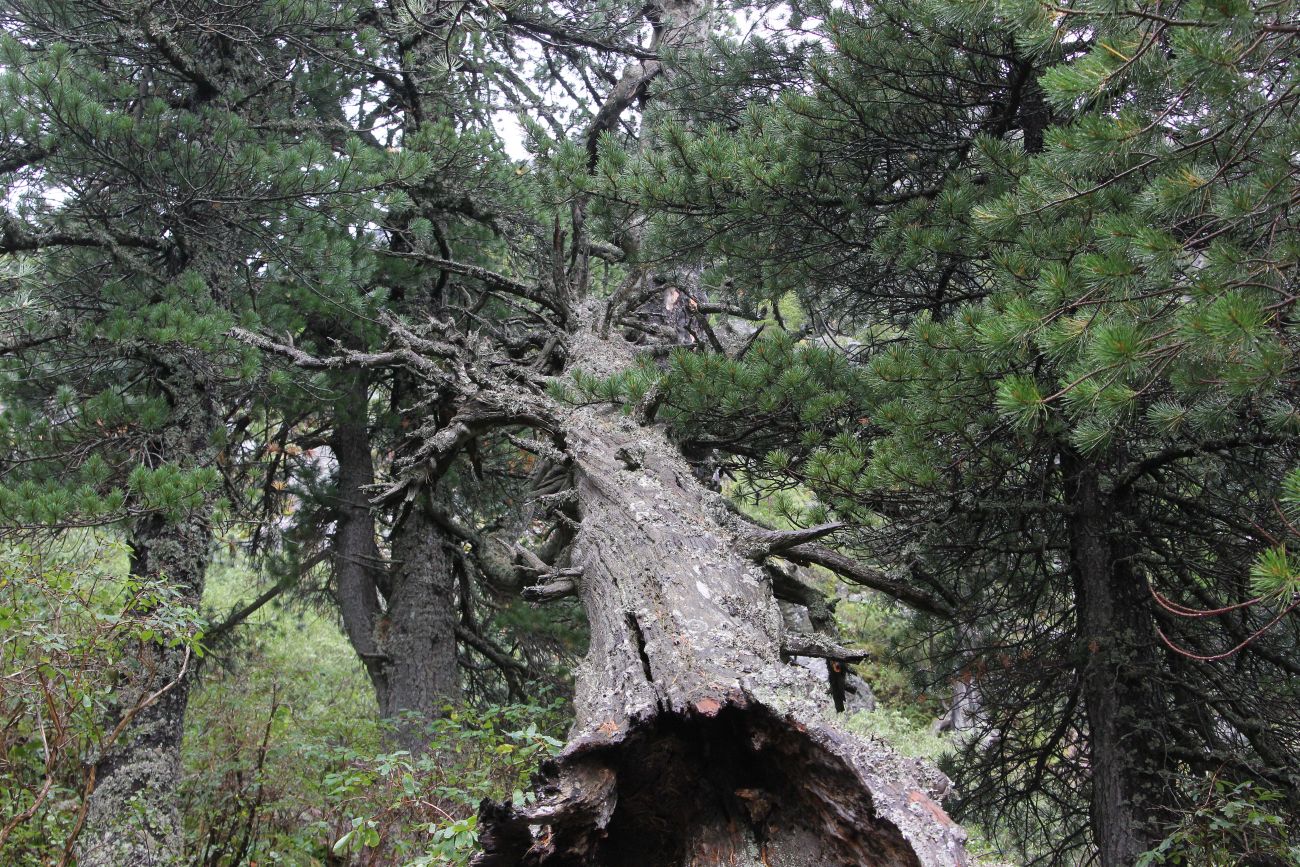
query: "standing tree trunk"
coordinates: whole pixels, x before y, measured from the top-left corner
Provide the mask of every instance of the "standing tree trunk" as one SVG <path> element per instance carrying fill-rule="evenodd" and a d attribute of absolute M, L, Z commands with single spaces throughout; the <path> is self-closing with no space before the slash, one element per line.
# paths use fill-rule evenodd
<path fill-rule="evenodd" d="M 375 475 L 368 419 L 366 371 L 353 371 L 340 378 L 341 398 L 336 409 L 336 427 L 330 442 L 337 462 L 337 522 L 332 545 L 337 593 L 345 630 L 373 685 L 381 718 L 405 720 L 397 725 L 395 743 L 414 752 L 422 751 L 425 740 L 421 720 L 440 716 L 442 706 L 459 698 L 454 610 L 455 580 L 443 532 L 429 518 L 424 507 L 416 503 L 391 531 L 392 563 L 386 562 L 378 546 L 376 521 L 370 502 Z"/>
<path fill-rule="evenodd" d="M 1164 715 L 1153 693 L 1158 687 L 1152 657 L 1156 642 L 1146 586 L 1114 538 L 1112 523 L 1117 505 L 1100 492 L 1096 470 L 1083 461 L 1063 460 L 1067 501 L 1076 510 L 1070 521 L 1071 554 L 1075 585 L 1082 678 L 1092 773 L 1092 825 L 1102 867 L 1128 867 L 1159 838 L 1151 832 L 1152 806 L 1159 804 L 1158 767 L 1161 757 L 1155 742 L 1156 728 Z"/>
<path fill-rule="evenodd" d="M 383 654 L 378 645 L 376 630 L 380 614 L 378 578 L 384 566 L 376 541 L 376 527 L 369 500 L 370 488 L 376 483 L 368 424 L 368 377 L 366 371 L 350 371 L 341 375 L 336 383 L 341 395 L 335 407 L 335 427 L 329 442 L 337 464 L 336 484 L 335 529 L 331 545 L 336 592 L 345 631 L 354 650 L 362 661 L 376 694 L 378 706 L 384 708 L 388 706 Z"/>
<path fill-rule="evenodd" d="M 403 748 L 419 753 L 426 742 L 423 721 L 441 715 L 442 706 L 459 698 L 454 605 L 455 579 L 443 534 L 428 517 L 424 508 L 417 504 L 394 530 L 392 584 L 388 597 L 388 612 L 380 627 L 380 643 L 386 662 L 384 671 L 385 689 L 381 714 L 390 719 L 414 712 L 416 718 L 404 718 L 398 725 L 396 742 Z"/>
<path fill-rule="evenodd" d="M 189 651 L 185 645 L 169 646 L 156 640 L 140 648 L 143 673 L 138 681 L 114 697 L 120 710 L 117 718 L 105 721 L 109 732 L 126 720 L 118 737 L 95 763 L 81 832 L 75 840 L 79 867 L 148 867 L 182 862 L 183 843 L 177 792 L 181 776 L 181 745 L 192 670 Z M 131 535 L 130 575 L 144 581 L 162 581 L 175 595 L 168 603 L 197 609 L 202 596 L 212 540 L 213 492 L 204 492 L 199 503 L 177 518 L 154 513 L 139 520 Z M 168 378 L 173 422 L 156 443 L 158 461 L 188 466 L 211 466 L 217 456 L 210 440 L 220 421 L 209 397 L 195 380 L 179 372 L 180 364 Z"/>

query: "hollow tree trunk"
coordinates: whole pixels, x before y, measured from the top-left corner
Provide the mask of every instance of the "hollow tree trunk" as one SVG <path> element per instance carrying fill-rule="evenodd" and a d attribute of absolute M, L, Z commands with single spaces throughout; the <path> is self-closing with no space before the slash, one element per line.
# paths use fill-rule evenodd
<path fill-rule="evenodd" d="M 477 366 L 453 344 L 426 338 L 390 321 L 402 360 L 441 397 L 456 389 L 451 418 L 411 450 L 408 471 L 379 496 L 382 502 L 411 502 L 440 477 L 457 450 L 480 430 L 518 425 L 546 432 L 551 441 L 527 446 L 568 468 L 577 510 L 576 531 L 565 569 L 539 570 L 529 597 L 539 600 L 577 591 L 584 603 L 591 634 L 589 652 L 576 674 L 575 725 L 558 759 L 544 763 L 529 803 L 481 803 L 479 867 L 514 865 L 608 867 L 900 865 L 966 866 L 965 834 L 935 802 L 949 782 L 919 760 L 903 759 L 879 742 L 850 735 L 835 725 L 826 682 L 805 668 L 782 663 L 782 654 L 805 655 L 815 648 L 832 659 L 849 659 L 851 651 L 813 646 L 803 634 L 782 635 L 783 621 L 764 561 L 772 555 L 847 561 L 840 568 L 862 571 L 848 559 L 803 543 L 834 531 L 838 524 L 779 534 L 733 516 L 724 499 L 702 486 L 660 429 L 642 428 L 612 412 L 558 403 L 549 393 L 553 381 L 498 363 Z M 633 350 L 619 339 L 599 339 L 599 304 L 587 301 L 565 353 L 594 375 L 606 376 L 632 365 Z M 335 364 L 236 330 L 235 334 L 318 370 Z M 428 356 L 457 359 L 452 373 Z"/>
<path fill-rule="evenodd" d="M 184 647 L 152 642 L 139 647 L 144 675 L 114 696 L 119 712 L 105 722 L 105 731 L 111 731 L 132 712 L 120 735 L 96 761 L 82 829 L 75 843 L 79 867 L 149 867 L 182 863 L 183 843 L 177 792 L 181 776 L 181 744 L 193 665 Z M 149 581 L 163 580 L 175 594 L 172 603 L 198 609 L 211 550 L 213 496 L 206 493 L 198 504 L 177 519 L 155 514 L 140 519 L 131 534 L 130 574 Z M 179 371 L 170 376 L 173 423 L 160 437 L 156 447 L 161 459 L 208 466 L 216 459 L 210 436 L 219 421 L 211 403 L 196 384 Z"/>
<path fill-rule="evenodd" d="M 1096 470 L 1080 460 L 1064 460 L 1067 500 L 1075 511 L 1070 522 L 1071 554 L 1075 585 L 1084 702 L 1087 717 L 1092 784 L 1092 828 L 1102 867 L 1128 867 L 1156 841 L 1150 822 L 1154 805 L 1160 804 L 1158 730 L 1164 714 L 1154 692 L 1159 686 L 1152 657 L 1156 641 L 1145 582 L 1135 573 L 1110 527 L 1116 505 L 1100 492 Z"/>
<path fill-rule="evenodd" d="M 591 648 L 577 675 L 577 723 L 560 758 L 543 769 L 536 802 L 526 807 L 483 804 L 481 867 L 500 865 L 595 865 L 653 867 L 696 865 L 964 865 L 963 833 L 933 800 L 944 781 L 917 762 L 901 759 L 881 744 L 847 735 L 831 723 L 826 682 L 803 667 L 781 664 L 782 619 L 767 578 L 719 496 L 704 489 L 660 433 L 588 409 L 571 414 L 563 434 L 574 464 L 581 519 L 573 562 L 583 570 L 579 591 L 590 623 Z"/>

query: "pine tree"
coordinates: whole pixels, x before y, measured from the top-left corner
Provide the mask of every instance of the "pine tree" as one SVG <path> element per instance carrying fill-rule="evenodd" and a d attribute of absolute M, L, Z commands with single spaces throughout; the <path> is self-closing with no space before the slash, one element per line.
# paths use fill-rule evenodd
<path fill-rule="evenodd" d="M 236 323 L 273 325 L 286 270 L 326 295 L 354 281 L 347 244 L 337 244 L 324 203 L 343 209 L 368 200 L 389 167 L 355 154 L 347 162 L 334 158 L 317 131 L 285 122 L 314 101 L 349 91 L 349 80 L 313 70 L 312 42 L 350 32 L 354 10 L 333 4 L 255 3 L 210 8 L 158 9 L 145 4 L 9 3 L 4 10 L 0 167 L 6 200 L 0 247 L 13 276 L 5 284 L 2 433 L 7 466 L 0 506 L 6 528 L 46 533 L 73 526 L 120 526 L 131 549 L 131 575 L 165 582 L 180 603 L 197 608 L 216 523 L 237 510 L 243 484 L 258 463 L 249 456 L 259 430 L 246 415 L 259 375 L 257 353 L 227 337 Z M 162 635 L 140 651 L 149 660 L 139 681 L 116 695 L 118 710 L 103 721 L 106 736 L 87 779 L 88 798 L 77 849 L 80 864 L 173 863 L 180 857 L 175 798 L 182 719 L 196 661 L 185 643 Z"/>
<path fill-rule="evenodd" d="M 769 490 L 799 486 L 817 495 L 803 522 L 849 521 L 857 549 L 885 568 L 885 574 L 857 575 L 947 626 L 955 675 L 975 682 L 983 706 L 958 779 L 966 813 L 1018 837 L 1031 855 L 1055 856 L 1086 844 L 1107 864 L 1130 864 L 1192 800 L 1201 774 L 1216 773 L 1281 789 L 1295 808 L 1296 618 L 1286 618 L 1296 581 L 1285 558 L 1287 473 L 1295 457 L 1290 309 L 1294 302 L 1294 9 L 1184 3 L 1157 11 L 1144 7 L 889 3 L 822 8 L 821 41 L 778 99 L 760 93 L 739 121 L 694 131 L 670 127 L 671 149 L 610 170 L 617 193 L 663 209 L 658 243 L 678 256 L 717 262 L 716 278 L 750 308 L 798 292 L 827 348 L 798 346 L 785 337 L 754 344 L 740 359 L 676 357 L 661 387 L 679 436 L 720 450 Z M 855 365 L 829 345 L 849 340 Z"/>

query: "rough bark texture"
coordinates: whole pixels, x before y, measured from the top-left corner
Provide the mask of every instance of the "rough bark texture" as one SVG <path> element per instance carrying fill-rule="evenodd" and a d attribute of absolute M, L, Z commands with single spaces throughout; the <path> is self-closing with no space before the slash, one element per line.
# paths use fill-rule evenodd
<path fill-rule="evenodd" d="M 381 713 L 386 719 L 413 712 L 425 718 L 440 715 L 442 705 L 459 699 L 454 608 L 455 582 L 443 535 L 422 508 L 413 508 L 396 533 L 393 549 L 393 574 L 387 614 L 380 626 L 380 642 L 386 661 L 383 673 L 385 689 Z M 397 741 L 401 747 L 417 753 L 426 746 L 422 719 L 407 718 L 398 726 Z"/>
<path fill-rule="evenodd" d="M 455 581 L 445 535 L 420 504 L 414 504 L 392 532 L 392 563 L 386 562 L 378 546 L 376 521 L 370 501 L 375 475 L 368 420 L 366 375 L 362 370 L 340 376 L 341 398 L 337 409 L 338 423 L 330 441 L 337 463 L 337 520 L 333 543 L 335 578 L 343 624 L 353 647 L 364 664 L 374 688 L 381 717 L 404 719 L 396 728 L 395 745 L 419 753 L 425 746 L 422 721 L 438 716 L 443 705 L 459 698 L 454 607 Z"/>
<path fill-rule="evenodd" d="M 1146 587 L 1114 538 L 1112 524 L 1117 505 L 1100 492 L 1096 472 L 1081 462 L 1065 461 L 1068 499 L 1076 511 L 1070 523 L 1072 560 L 1081 640 L 1083 695 L 1088 723 L 1093 792 L 1091 820 L 1102 867 L 1127 867 L 1158 838 L 1151 831 L 1152 807 L 1159 802 L 1159 779 L 1153 764 L 1160 754 L 1153 742 L 1154 730 L 1163 716 L 1152 692 L 1158 688 L 1151 657 L 1156 643 Z"/>
<path fill-rule="evenodd" d="M 176 795 L 181 775 L 181 742 L 191 677 L 185 648 L 152 643 L 141 648 L 144 676 L 117 695 L 119 717 L 106 720 L 105 730 L 112 731 L 120 720 L 154 694 L 161 694 L 131 717 L 119 736 L 96 762 L 82 830 L 76 840 L 77 863 L 83 867 L 149 867 L 182 863 L 182 833 Z M 197 608 L 203 591 L 212 538 L 212 495 L 176 520 L 155 513 L 140 520 L 131 533 L 131 574 L 147 580 L 164 579 L 177 594 L 177 603 Z M 160 458 L 199 464 L 216 459 L 209 438 L 218 421 L 211 404 L 194 382 L 178 371 L 171 378 L 173 423 L 156 444 Z"/>
<path fill-rule="evenodd" d="M 591 627 L 591 648 L 577 676 L 577 722 L 566 750 L 539 778 L 538 801 L 521 809 L 484 803 L 481 865 L 768 865 L 965 865 L 964 834 L 935 802 L 947 782 L 937 772 L 838 730 L 827 713 L 830 700 L 825 680 L 780 659 L 782 618 L 767 575 L 755 559 L 741 554 L 754 548 L 719 496 L 705 489 L 659 432 L 589 408 L 572 413 L 561 431 L 573 461 L 581 519 L 573 562 L 583 570 L 579 590 Z"/>
<path fill-rule="evenodd" d="M 368 427 L 367 376 L 363 370 L 340 375 L 338 383 L 341 395 L 336 408 L 337 424 L 329 442 L 337 463 L 336 525 L 331 547 L 336 589 L 342 620 L 351 645 L 362 661 L 375 690 L 379 706 L 387 707 L 384 660 L 376 638 L 375 631 L 380 611 L 376 577 L 383 564 L 376 542 L 376 527 L 369 500 L 375 477 Z"/>

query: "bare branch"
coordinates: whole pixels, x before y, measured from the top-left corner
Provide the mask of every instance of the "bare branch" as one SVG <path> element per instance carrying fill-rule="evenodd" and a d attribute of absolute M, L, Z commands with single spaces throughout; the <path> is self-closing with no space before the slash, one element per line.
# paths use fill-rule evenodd
<path fill-rule="evenodd" d="M 555 299 L 551 297 L 539 286 L 522 282 L 486 268 L 417 252 L 398 253 L 386 250 L 386 255 L 413 259 L 449 272 L 463 275 L 479 281 L 493 289 L 532 301 L 544 307 L 557 315 L 563 324 L 567 319 L 567 312 Z"/>
<path fill-rule="evenodd" d="M 818 540 L 839 530 L 845 526 L 844 522 L 833 522 L 809 528 L 784 531 L 746 527 L 743 532 L 748 548 L 745 553 L 752 559 L 760 561 L 771 555 L 778 555 L 794 546 Z"/>
<path fill-rule="evenodd" d="M 576 595 L 578 585 L 576 579 L 582 575 L 582 569 L 564 569 L 546 573 L 540 577 L 544 579 L 553 579 L 535 585 L 524 588 L 521 595 L 527 601 L 537 603 L 551 602 L 561 598 Z"/>
<path fill-rule="evenodd" d="M 860 650 L 851 650 L 843 647 L 824 635 L 788 632 L 782 639 L 781 646 L 782 652 L 787 655 L 819 658 L 849 663 L 857 663 L 869 657 L 870 653 Z"/>
<path fill-rule="evenodd" d="M 845 555 L 824 546 L 813 544 L 801 544 L 790 548 L 781 555 L 787 559 L 801 565 L 819 565 L 832 571 L 849 581 L 884 593 L 916 610 L 947 619 L 953 619 L 957 613 L 949 603 L 931 594 L 891 577 L 881 570 L 869 567 Z"/>

